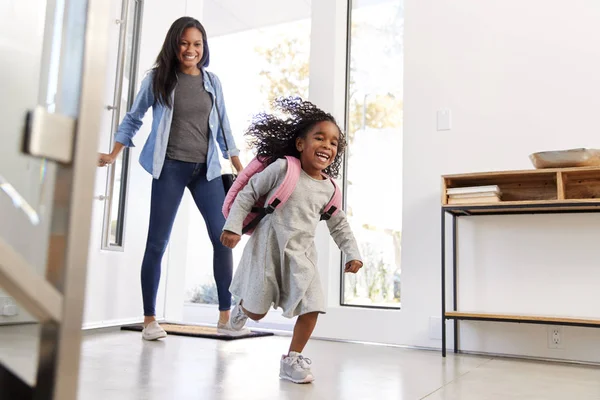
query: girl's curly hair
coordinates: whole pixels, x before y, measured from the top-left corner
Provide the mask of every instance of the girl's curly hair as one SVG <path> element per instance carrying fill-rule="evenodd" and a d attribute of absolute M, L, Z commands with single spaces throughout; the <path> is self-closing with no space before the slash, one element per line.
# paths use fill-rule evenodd
<path fill-rule="evenodd" d="M 333 163 L 323 171 L 331 177 L 337 178 L 340 172 L 342 156 L 346 146 L 345 136 L 337 124 L 334 117 L 318 108 L 313 104 L 298 97 L 278 98 L 274 103 L 275 109 L 281 111 L 286 117 L 279 117 L 273 114 L 261 113 L 254 117 L 252 123 L 245 134 L 249 137 L 248 143 L 255 148 L 257 157 L 264 159 L 270 164 L 276 160 L 285 156 L 292 156 L 300 158 L 300 154 L 296 147 L 296 141 L 297 137 L 304 137 L 319 122 L 328 121 L 337 125 L 340 134 L 337 149 L 337 153 Z"/>

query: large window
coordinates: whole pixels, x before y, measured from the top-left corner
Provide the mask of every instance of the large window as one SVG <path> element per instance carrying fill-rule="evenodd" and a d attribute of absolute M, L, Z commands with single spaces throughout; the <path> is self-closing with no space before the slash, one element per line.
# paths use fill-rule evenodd
<path fill-rule="evenodd" d="M 347 131 L 349 144 L 345 174 L 346 184 L 346 208 L 351 226 L 355 233 L 365 262 L 364 268 L 356 275 L 344 274 L 341 303 L 346 305 L 389 307 L 400 307 L 401 267 L 400 263 L 402 222 L 402 140 L 403 102 L 403 25 L 404 17 L 402 0 L 351 0 L 350 27 L 349 38 L 350 42 L 347 114 Z"/>
<path fill-rule="evenodd" d="M 216 24 L 228 16 L 221 13 L 205 15 L 206 26 L 211 54 L 211 63 L 209 69 L 217 74 L 222 82 L 226 107 L 236 142 L 241 151 L 240 159 L 246 165 L 255 155 L 247 145 L 244 133 L 251 121 L 252 116 L 260 112 L 271 111 L 273 99 L 283 96 L 297 95 L 308 99 L 310 42 L 310 6 L 304 1 L 295 0 L 277 4 L 274 10 L 263 10 L 261 20 L 251 19 L 240 11 L 234 11 L 238 17 L 244 19 L 245 28 L 234 33 L 219 34 L 219 29 L 227 31 L 226 26 Z M 202 218 L 192 203 L 190 213 L 189 241 L 186 274 L 186 302 L 198 304 L 218 304 L 218 299 L 212 268 L 212 248 Z M 234 268 L 236 268 L 247 240 L 245 235 L 240 243 L 234 250 Z M 250 4 L 243 1 L 238 5 L 243 8 Z M 222 160 L 225 167 L 229 164 Z M 218 32 L 216 36 L 210 32 Z M 211 13 L 209 8 L 205 13 Z"/>

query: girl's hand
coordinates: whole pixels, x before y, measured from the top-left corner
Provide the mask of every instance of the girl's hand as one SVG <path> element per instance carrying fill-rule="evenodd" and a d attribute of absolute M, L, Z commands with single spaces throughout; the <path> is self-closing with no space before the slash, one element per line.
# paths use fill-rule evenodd
<path fill-rule="evenodd" d="M 357 273 L 363 265 L 364 264 L 360 261 L 356 260 L 352 260 L 352 261 L 346 263 L 344 272 L 347 273 Z"/>
<path fill-rule="evenodd" d="M 241 236 L 232 232 L 228 231 L 223 231 L 223 232 L 220 239 L 222 244 L 227 247 L 232 249 L 240 242 L 241 238 Z"/>
<path fill-rule="evenodd" d="M 100 167 L 104 167 L 110 165 L 114 163 L 116 158 L 111 154 L 100 153 L 99 156 L 97 165 Z"/>

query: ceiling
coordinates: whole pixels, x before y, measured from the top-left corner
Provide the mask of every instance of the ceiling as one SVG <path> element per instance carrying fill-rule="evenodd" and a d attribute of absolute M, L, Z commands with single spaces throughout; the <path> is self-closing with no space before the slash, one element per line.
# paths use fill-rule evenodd
<path fill-rule="evenodd" d="M 206 29 L 209 38 L 249 30 L 311 18 L 311 0 L 204 0 L 204 8 L 202 22 Z M 358 8 L 393 1 L 402 1 L 400 0 L 353 0 L 353 8 Z"/>
<path fill-rule="evenodd" d="M 203 24 L 207 31 L 209 38 L 268 26 L 310 18 L 311 8 L 311 0 L 204 0 Z"/>

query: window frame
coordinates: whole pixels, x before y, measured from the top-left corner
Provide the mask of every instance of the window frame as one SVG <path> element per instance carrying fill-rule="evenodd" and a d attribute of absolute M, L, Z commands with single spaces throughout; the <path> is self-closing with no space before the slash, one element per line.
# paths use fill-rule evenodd
<path fill-rule="evenodd" d="M 346 31 L 346 51 L 345 68 L 346 66 L 345 81 L 344 114 L 344 132 L 347 132 L 350 127 L 350 93 L 351 71 L 352 32 L 352 17 L 354 0 L 347 0 Z M 386 310 L 401 310 L 402 306 L 401 301 L 398 306 L 349 304 L 345 302 L 344 298 L 345 290 L 345 275 L 344 271 L 345 265 L 345 255 L 340 251 L 341 255 L 340 260 L 339 306 L 341 307 Z M 348 183 L 347 176 L 349 157 L 349 152 L 345 151 L 343 158 L 342 179 L 342 209 L 347 212 L 348 192 Z"/>

